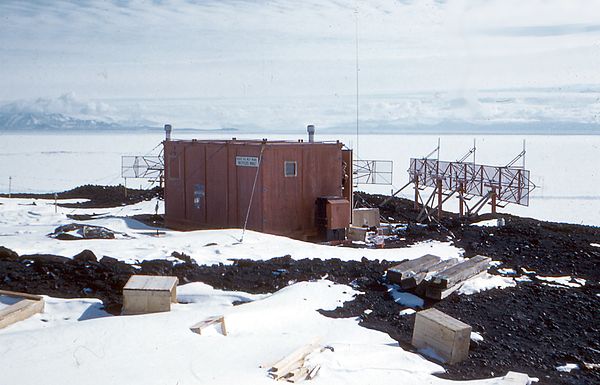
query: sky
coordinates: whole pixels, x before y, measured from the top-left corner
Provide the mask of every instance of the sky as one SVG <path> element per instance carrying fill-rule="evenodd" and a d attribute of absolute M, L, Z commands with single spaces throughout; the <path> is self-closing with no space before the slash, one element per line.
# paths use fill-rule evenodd
<path fill-rule="evenodd" d="M 248 1 L 244 0 L 164 1 L 5 1 L 0 1 L 0 102 L 23 108 L 132 121 L 173 119 L 176 124 L 203 127 L 303 125 L 309 118 L 324 126 L 349 125 L 355 112 L 357 62 L 361 115 L 375 125 L 385 122 L 437 123 L 447 120 L 484 122 L 498 120 L 522 121 L 550 119 L 599 124 L 600 120 L 600 0 L 484 0 Z"/>

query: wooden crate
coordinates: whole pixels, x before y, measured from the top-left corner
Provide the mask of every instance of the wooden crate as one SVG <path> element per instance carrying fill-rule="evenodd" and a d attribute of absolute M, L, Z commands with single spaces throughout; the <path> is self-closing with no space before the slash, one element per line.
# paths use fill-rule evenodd
<path fill-rule="evenodd" d="M 122 314 L 127 315 L 170 311 L 171 303 L 177 303 L 176 292 L 176 287 L 178 283 L 177 277 L 163 276 L 132 275 L 123 289 L 123 303 Z"/>
<path fill-rule="evenodd" d="M 446 362 L 451 364 L 459 362 L 468 358 L 469 347 L 470 343 L 470 336 L 472 327 L 436 309 L 431 308 L 417 313 L 415 318 L 415 322 L 412 339 L 412 345 L 418 349 L 431 349 Z"/>
<path fill-rule="evenodd" d="M 380 212 L 378 208 L 358 208 L 353 210 L 352 223 L 355 226 L 360 227 L 364 226 L 371 227 L 375 226 L 376 227 L 380 225 Z"/>

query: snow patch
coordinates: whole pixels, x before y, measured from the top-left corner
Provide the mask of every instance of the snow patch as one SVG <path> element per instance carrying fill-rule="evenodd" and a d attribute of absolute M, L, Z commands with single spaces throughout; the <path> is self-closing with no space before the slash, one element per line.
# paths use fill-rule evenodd
<path fill-rule="evenodd" d="M 510 268 L 502 268 L 497 270 L 498 272 L 499 273 L 503 275 L 515 275 L 517 274 L 515 270 Z"/>
<path fill-rule="evenodd" d="M 485 220 L 470 224 L 472 225 L 470 226 L 483 227 L 495 227 L 499 226 L 499 220 L 497 219 L 492 219 L 488 220 Z"/>
<path fill-rule="evenodd" d="M 586 280 L 582 278 L 576 278 L 569 276 L 549 277 L 551 276 L 537 276 L 536 278 L 542 281 L 549 282 L 564 286 L 575 288 L 581 287 L 586 284 Z"/>
<path fill-rule="evenodd" d="M 566 372 L 568 373 L 572 371 L 572 370 L 576 370 L 580 369 L 578 364 L 571 363 L 567 363 L 567 364 L 560 366 L 556 367 L 556 370 L 562 372 Z"/>
<path fill-rule="evenodd" d="M 408 308 L 401 310 L 399 313 L 400 316 L 409 315 L 416 313 L 416 310 L 415 310 L 411 308 Z"/>
<path fill-rule="evenodd" d="M 469 295 L 477 293 L 483 291 L 495 288 L 504 289 L 504 288 L 516 286 L 515 281 L 511 278 L 494 275 L 487 273 L 485 275 L 467 280 L 461 287 L 458 291 L 459 294 Z"/>
<path fill-rule="evenodd" d="M 391 295 L 395 302 L 401 305 L 413 308 L 420 308 L 424 306 L 424 300 L 421 298 L 413 294 L 399 290 L 396 285 L 388 285 L 388 293 Z"/>

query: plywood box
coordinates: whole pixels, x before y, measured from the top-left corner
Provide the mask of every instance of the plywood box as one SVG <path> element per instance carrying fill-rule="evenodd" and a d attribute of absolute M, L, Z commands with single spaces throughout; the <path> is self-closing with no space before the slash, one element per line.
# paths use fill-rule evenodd
<path fill-rule="evenodd" d="M 132 275 L 123 289 L 123 303 L 122 314 L 127 315 L 170 311 L 171 302 L 177 302 L 176 295 L 176 287 L 178 283 L 177 277 L 163 276 Z"/>
<path fill-rule="evenodd" d="M 415 318 L 415 322 L 412 339 L 412 345 L 418 349 L 431 349 L 446 362 L 452 364 L 462 361 L 468 357 L 470 341 L 470 336 L 472 327 L 436 309 L 431 308 L 417 313 Z"/>
<path fill-rule="evenodd" d="M 362 226 L 373 227 L 373 226 L 378 227 L 380 224 L 380 213 L 378 208 L 359 208 L 353 210 L 352 224 L 355 226 L 362 227 Z"/>

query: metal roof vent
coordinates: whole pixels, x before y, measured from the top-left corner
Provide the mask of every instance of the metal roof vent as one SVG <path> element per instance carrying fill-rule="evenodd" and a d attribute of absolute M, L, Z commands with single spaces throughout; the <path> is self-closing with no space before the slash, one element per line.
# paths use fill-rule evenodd
<path fill-rule="evenodd" d="M 315 126 L 313 125 L 308 125 L 307 128 L 308 135 L 308 139 L 309 143 L 313 143 L 314 141 Z"/>

